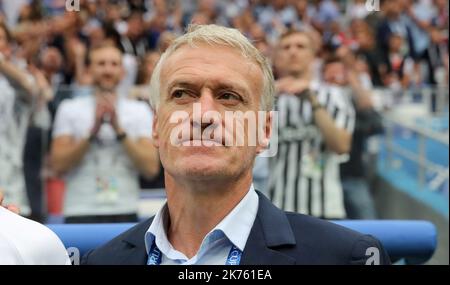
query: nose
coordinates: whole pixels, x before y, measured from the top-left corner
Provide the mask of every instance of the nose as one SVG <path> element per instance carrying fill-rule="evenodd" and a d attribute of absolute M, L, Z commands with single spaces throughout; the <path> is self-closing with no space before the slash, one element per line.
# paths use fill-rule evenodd
<path fill-rule="evenodd" d="M 287 51 L 287 55 L 289 59 L 290 58 L 291 59 L 296 57 L 296 51 L 292 48 L 291 48 Z"/>
<path fill-rule="evenodd" d="M 289 49 L 289 52 L 291 56 L 296 55 L 297 55 L 298 51 L 299 53 L 299 48 L 295 46 L 291 46 Z"/>
<path fill-rule="evenodd" d="M 201 104 L 201 113 L 202 115 L 207 112 L 210 111 L 218 111 L 215 103 L 214 96 L 213 92 L 209 89 L 208 88 L 204 88 L 201 92 L 200 97 L 198 102 Z"/>
<path fill-rule="evenodd" d="M 207 88 L 203 88 L 201 92 L 199 100 L 196 102 L 200 104 L 197 110 L 201 112 L 194 112 L 193 126 L 197 128 L 201 128 L 202 133 L 204 129 L 213 124 L 218 125 L 217 119 L 215 120 L 212 118 L 217 118 L 217 115 L 220 114 L 218 108 L 217 103 L 215 100 L 213 92 Z M 196 117 L 195 113 L 200 115 L 200 117 Z"/>

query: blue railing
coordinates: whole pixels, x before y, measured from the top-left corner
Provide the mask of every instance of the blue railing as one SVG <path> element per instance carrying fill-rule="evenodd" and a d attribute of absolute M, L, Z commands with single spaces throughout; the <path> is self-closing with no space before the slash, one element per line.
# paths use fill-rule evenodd
<path fill-rule="evenodd" d="M 437 245 L 437 234 L 435 226 L 431 223 L 426 221 L 380 220 L 350 221 L 345 220 L 341 221 L 333 221 L 336 223 L 362 233 L 372 235 L 379 239 L 388 253 L 392 261 L 397 261 L 403 258 L 407 263 L 414 264 L 421 264 L 426 262 L 433 254 Z M 77 259 L 88 251 L 96 248 L 133 226 L 135 224 L 56 224 L 47 226 L 56 233 L 63 242 L 77 264 Z"/>

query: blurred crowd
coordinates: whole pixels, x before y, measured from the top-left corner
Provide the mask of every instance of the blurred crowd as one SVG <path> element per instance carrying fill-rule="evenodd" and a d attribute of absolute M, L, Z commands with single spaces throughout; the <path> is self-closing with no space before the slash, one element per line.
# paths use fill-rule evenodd
<path fill-rule="evenodd" d="M 122 53 L 122 63 L 125 73 L 117 85 L 117 96 L 148 102 L 151 75 L 160 56 L 175 38 L 181 34 L 189 24 L 217 24 L 236 28 L 249 38 L 260 51 L 271 60 L 277 85 L 277 109 L 280 113 L 281 127 L 278 155 L 274 158 L 257 160 L 255 167 L 255 183 L 281 208 L 327 218 L 376 218 L 363 165 L 366 138 L 382 131 L 381 120 L 371 101 L 371 91 L 375 88 L 384 88 L 396 91 L 448 84 L 448 0 L 391 0 L 369 1 L 379 4 L 380 11 L 370 11 L 365 0 L 224 0 L 79 0 L 79 11 L 66 11 L 66 0 L 0 0 L 0 166 L 0 187 L 12 192 L 27 188 L 26 197 L 18 198 L 29 201 L 30 210 L 22 206 L 24 214 L 39 220 L 46 211 L 42 208 L 43 186 L 47 180 L 59 176 L 52 168 L 49 157 L 53 126 L 58 108 L 65 99 L 89 96 L 96 79 L 92 73 L 90 52 L 108 45 L 117 47 Z M 306 126 L 315 120 L 324 121 L 316 123 L 319 140 L 313 135 L 308 146 L 304 145 L 305 137 L 296 137 L 302 143 L 294 145 L 296 135 L 292 126 L 300 126 L 297 119 L 291 119 L 293 110 L 288 106 L 297 106 L 293 99 L 282 99 L 284 94 L 298 94 L 313 85 L 317 86 L 318 102 L 307 99 L 310 107 L 303 109 L 303 98 L 299 98 L 298 105 Z M 140 178 L 141 188 L 163 188 L 163 170 L 157 175 Z M 319 103 L 331 114 L 325 118 L 311 117 Z M 351 90 L 348 98 L 333 89 L 324 89 L 325 84 Z M 303 156 L 299 155 L 307 148 L 315 151 Z M 296 164 L 289 159 L 298 155 L 300 163 Z M 11 177 L 24 177 L 23 185 Z M 323 160 L 316 164 L 310 162 L 318 157 Z M 289 202 L 302 197 L 306 202 Z M 337 155 L 332 158 L 328 155 L 330 149 Z M 341 145 L 335 142 L 348 141 L 348 145 Z M 295 188 L 306 189 L 306 195 Z"/>

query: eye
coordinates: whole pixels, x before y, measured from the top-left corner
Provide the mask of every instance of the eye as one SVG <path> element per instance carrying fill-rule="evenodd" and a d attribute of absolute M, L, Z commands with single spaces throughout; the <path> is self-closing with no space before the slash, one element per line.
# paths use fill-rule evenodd
<path fill-rule="evenodd" d="M 219 100 L 232 101 L 242 101 L 241 96 L 238 95 L 238 94 L 231 92 L 222 92 L 218 97 Z"/>
<path fill-rule="evenodd" d="M 176 90 L 172 93 L 172 97 L 175 98 L 182 98 L 184 94 L 185 96 L 186 94 L 185 90 Z"/>
<path fill-rule="evenodd" d="M 224 93 L 226 94 L 223 94 L 219 97 L 222 99 L 226 99 L 226 100 L 230 99 L 234 99 L 236 98 L 233 94 L 229 93 Z"/>
<path fill-rule="evenodd" d="M 175 100 L 180 103 L 190 101 L 194 98 L 196 97 L 194 92 L 186 89 L 175 89 L 171 94 L 171 98 Z"/>

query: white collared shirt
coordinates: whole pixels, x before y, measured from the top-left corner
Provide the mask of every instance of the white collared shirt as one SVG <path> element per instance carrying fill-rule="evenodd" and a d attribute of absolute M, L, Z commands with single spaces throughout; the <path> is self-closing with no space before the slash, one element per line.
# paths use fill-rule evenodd
<path fill-rule="evenodd" d="M 238 248 L 241 252 L 243 251 L 257 214 L 259 201 L 258 197 L 252 185 L 243 199 L 236 206 L 220 223 L 205 236 L 197 253 L 191 259 L 187 258 L 184 254 L 172 247 L 167 237 L 168 208 L 167 203 L 159 210 L 145 235 L 145 242 L 146 250 L 148 254 L 151 249 L 154 242 L 162 254 L 161 265 L 225 265 L 229 253 L 233 245 Z"/>
<path fill-rule="evenodd" d="M 100 128 L 95 141 L 91 143 L 82 161 L 65 175 L 66 189 L 64 203 L 64 216 L 126 214 L 134 213 L 138 210 L 139 192 L 138 171 L 121 143 L 117 141 L 115 133 L 111 125 L 104 123 Z M 92 95 L 78 97 L 68 100 L 64 100 L 58 108 L 53 129 L 53 137 L 70 136 L 77 141 L 88 137 L 95 122 L 96 97 Z M 116 111 L 120 124 L 130 139 L 135 140 L 142 138 L 151 138 L 152 130 L 152 112 L 147 104 L 118 96 Z"/>

